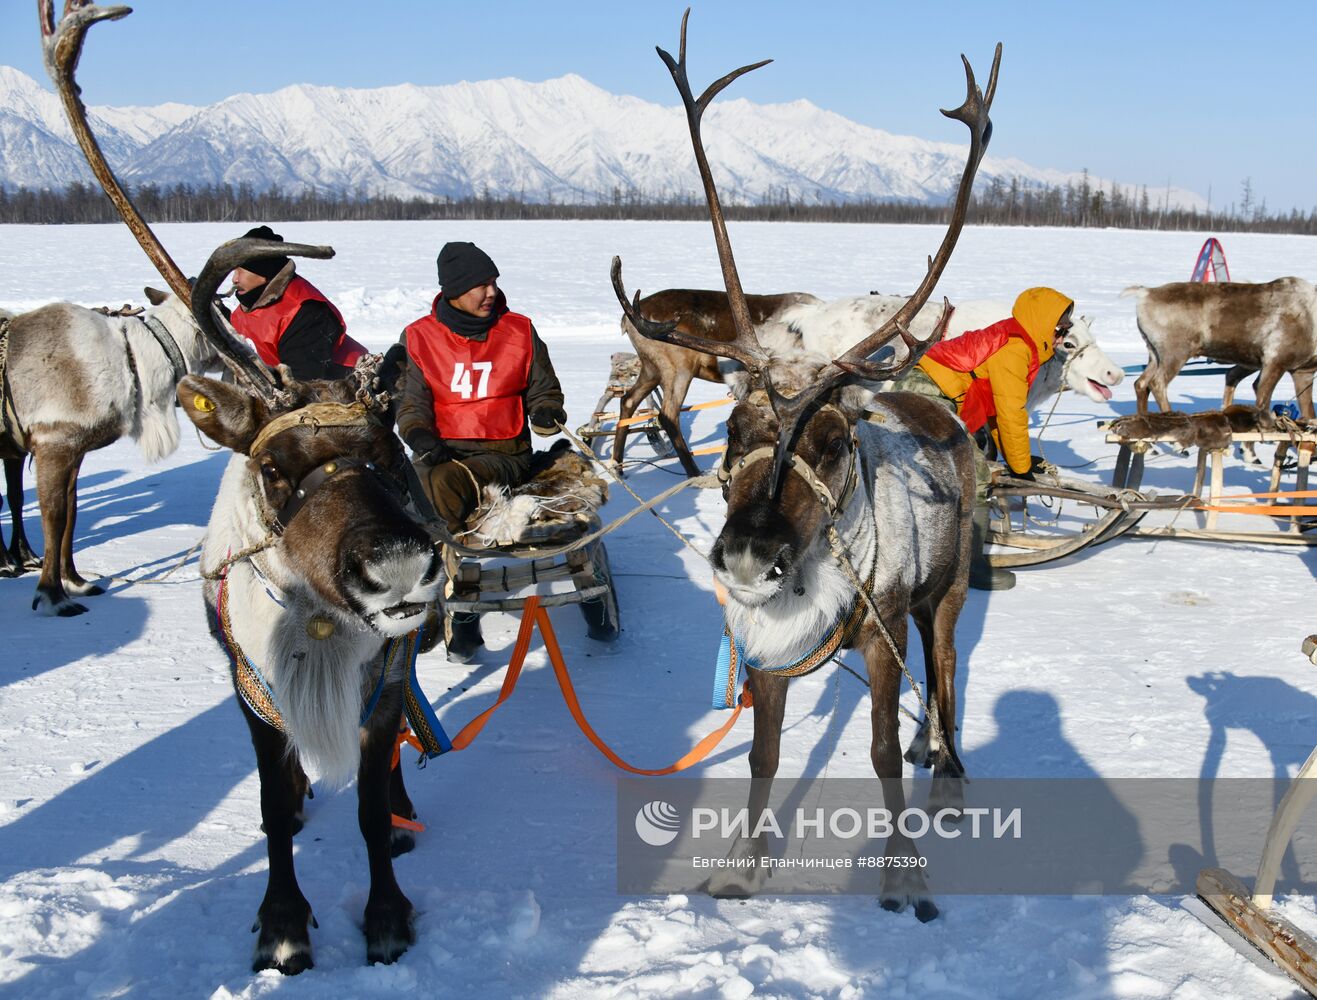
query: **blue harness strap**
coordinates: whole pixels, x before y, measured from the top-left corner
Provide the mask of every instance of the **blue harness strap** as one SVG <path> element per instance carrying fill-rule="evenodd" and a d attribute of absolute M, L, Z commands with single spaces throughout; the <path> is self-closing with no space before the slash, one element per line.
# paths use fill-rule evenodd
<path fill-rule="evenodd" d="M 395 643 L 404 641 L 410 645 L 407 654 L 409 663 L 404 692 L 404 709 L 408 723 L 423 747 L 423 751 L 417 762 L 418 767 L 423 767 L 428 760 L 452 750 L 452 743 L 439 721 L 429 701 L 421 689 L 416 672 L 416 663 L 424 632 L 424 625 L 402 640 L 394 640 Z"/>
<path fill-rule="evenodd" d="M 725 622 L 716 663 L 712 702 L 714 709 L 730 709 L 736 706 L 745 669 L 755 669 L 766 673 L 791 677 L 803 676 L 816 670 L 833 657 L 845 642 L 856 634 L 867 613 L 864 600 L 857 594 L 848 612 L 840 618 L 815 647 L 793 662 L 777 666 L 764 666 L 748 657 Z M 876 556 L 864 588 L 867 592 L 872 592 L 878 561 Z"/>

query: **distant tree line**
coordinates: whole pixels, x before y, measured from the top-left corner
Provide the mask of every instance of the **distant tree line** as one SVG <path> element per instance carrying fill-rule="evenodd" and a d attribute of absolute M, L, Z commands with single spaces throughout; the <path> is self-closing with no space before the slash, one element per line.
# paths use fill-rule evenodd
<path fill-rule="evenodd" d="M 705 199 L 692 196 L 648 196 L 642 191 L 615 189 L 608 198 L 590 202 L 535 202 L 522 197 L 484 193 L 460 198 L 401 197 L 362 190 L 351 192 L 256 190 L 248 185 L 143 185 L 132 189 L 132 199 L 150 222 L 264 222 L 364 220 L 582 219 L 705 220 Z M 1273 213 L 1254 199 L 1250 180 L 1243 181 L 1241 202 L 1219 209 L 1196 210 L 1172 207 L 1168 193 L 1091 183 L 1086 171 L 1078 184 L 1041 185 L 1017 178 L 994 178 L 978 185 L 971 202 L 969 222 L 984 225 L 1043 226 L 1317 234 L 1317 210 Z M 945 223 L 950 207 L 907 201 L 808 202 L 781 188 L 755 204 L 728 204 L 729 220 L 873 223 Z M 60 191 L 0 188 L 0 223 L 112 223 L 120 220 L 99 188 L 77 182 Z"/>

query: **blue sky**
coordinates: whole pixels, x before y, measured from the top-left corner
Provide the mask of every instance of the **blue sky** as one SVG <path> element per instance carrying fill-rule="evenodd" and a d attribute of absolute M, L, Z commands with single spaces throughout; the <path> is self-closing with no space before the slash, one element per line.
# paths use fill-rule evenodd
<path fill-rule="evenodd" d="M 1061 169 L 1079 169 L 1156 189 L 1169 183 L 1210 195 L 1216 208 L 1238 201 L 1245 176 L 1270 209 L 1317 206 L 1316 145 L 1307 94 L 1317 25 L 1317 3 L 1144 3 L 889 2 L 717 0 L 694 5 L 690 31 L 690 62 L 697 87 L 743 63 L 771 57 L 777 61 L 734 84 L 728 94 L 766 103 L 803 98 L 867 125 L 932 139 L 962 141 L 963 127 L 942 120 L 935 108 L 959 103 L 964 91 L 958 56 L 962 50 L 985 77 L 996 40 L 1006 46 L 995 113 L 994 153 Z M 509 76 L 538 81 L 573 72 L 608 90 L 674 105 L 675 91 L 652 46 L 677 49 L 681 2 L 497 2 L 290 0 L 140 0 L 127 20 L 95 27 L 78 77 L 91 104 L 209 103 L 239 91 L 264 92 L 297 82 L 368 88 L 405 82 L 428 85 Z M 35 0 L 0 0 L 0 60 L 45 81 L 40 63 Z"/>

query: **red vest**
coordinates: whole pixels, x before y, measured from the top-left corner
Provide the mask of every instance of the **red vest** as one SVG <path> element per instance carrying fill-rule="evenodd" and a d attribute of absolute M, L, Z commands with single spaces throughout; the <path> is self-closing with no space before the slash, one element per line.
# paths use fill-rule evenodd
<path fill-rule="evenodd" d="M 952 370 L 971 374 L 972 380 L 960 404 L 959 414 L 969 432 L 973 433 L 985 425 L 989 418 L 996 415 L 990 379 L 972 374 L 1012 338 L 1023 340 L 1029 348 L 1031 356 L 1027 374 L 1027 383 L 1032 386 L 1040 365 L 1037 345 L 1015 318 L 1009 317 L 986 328 L 967 332 L 950 340 L 941 341 L 926 352 L 924 356 Z"/>
<path fill-rule="evenodd" d="M 483 341 L 475 341 L 451 332 L 432 312 L 406 327 L 407 348 L 410 359 L 419 367 L 433 396 L 435 425 L 440 439 L 506 440 L 519 436 L 525 429 L 524 393 L 528 387 L 533 353 L 532 323 L 528 317 L 508 311 L 499 317 Z"/>
<path fill-rule="evenodd" d="M 358 359 L 367 353 L 365 348 L 346 334 L 346 325 L 338 309 L 306 279 L 295 275 L 288 284 L 282 296 L 270 305 L 249 311 L 240 306 L 232 311 L 230 321 L 237 331 L 253 343 L 261 360 L 272 367 L 280 363 L 278 348 L 279 342 L 304 301 L 322 302 L 329 306 L 342 330 L 332 349 L 330 361 L 352 369 Z"/>

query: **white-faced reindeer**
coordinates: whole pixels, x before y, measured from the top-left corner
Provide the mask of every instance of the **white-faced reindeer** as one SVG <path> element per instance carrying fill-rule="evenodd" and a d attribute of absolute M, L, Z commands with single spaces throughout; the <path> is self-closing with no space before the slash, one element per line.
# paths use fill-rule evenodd
<path fill-rule="evenodd" d="M 835 360 L 794 348 L 779 356 L 756 338 L 735 266 L 723 216 L 700 136 L 701 115 L 714 96 L 738 77 L 764 63 L 742 67 L 710 85 L 697 101 L 692 95 L 686 69 L 686 22 L 684 17 L 678 60 L 659 50 L 683 99 L 736 329 L 734 342 L 713 342 L 645 318 L 623 289 L 618 258 L 612 266 L 615 291 L 633 326 L 645 336 L 734 360 L 745 369 L 739 400 L 728 421 L 728 447 L 722 467 L 729 515 L 710 556 L 716 575 L 727 590 L 726 622 L 747 664 L 754 706 L 751 817 L 764 807 L 776 772 L 789 676 L 772 668 L 806 659 L 840 627 L 842 644 L 863 651 L 872 699 L 872 763 L 882 783 L 884 805 L 896 814 L 905 807 L 897 714 L 909 615 L 913 616 L 923 641 L 931 712 L 909 751 L 917 765 L 933 765 L 943 801 L 956 803 L 963 771 L 954 746 L 956 720 L 954 628 L 967 593 L 974 481 L 972 446 L 962 426 L 948 410 L 920 396 L 903 393 L 880 394 L 868 415 L 851 391 L 854 383 L 882 382 L 913 364 L 942 332 L 921 343 L 904 330 L 930 295 L 948 261 L 965 218 L 973 178 L 991 133 L 988 114 L 997 81 L 999 46 L 985 97 L 965 61 L 968 94 L 962 107 L 944 114 L 969 126 L 972 142 L 947 233 L 914 297 L 881 327 Z M 921 921 L 937 915 L 920 870 L 891 868 L 885 872 L 881 903 L 896 911 L 913 902 Z M 743 868 L 709 886 L 716 895 L 752 892 L 766 871 L 758 864 L 748 880 Z M 871 355 L 899 336 L 906 356 L 893 364 L 876 363 Z M 913 843 L 898 834 L 888 840 L 888 855 L 916 854 Z M 767 842 L 750 839 L 734 848 L 748 858 L 767 855 Z"/>
<path fill-rule="evenodd" d="M 413 907 L 393 877 L 392 856 L 413 845 L 411 834 L 393 830 L 391 815 L 413 818 L 399 768 L 390 766 L 402 711 L 409 657 L 398 654 L 400 638 L 416 631 L 439 592 L 441 565 L 425 533 L 404 508 L 405 487 L 397 477 L 406 458 L 391 425 L 386 400 L 376 393 L 365 368 L 338 382 L 276 383 L 271 373 L 227 332 L 215 316 L 214 295 L 226 274 L 245 259 L 280 255 L 331 257 L 330 249 L 242 239 L 218 248 L 191 290 L 179 275 L 179 297 L 190 297 L 193 320 L 238 379 L 238 386 L 188 374 L 177 387 L 178 403 L 201 432 L 234 451 L 212 512 L 202 556 L 206 606 L 212 630 L 230 658 L 239 702 L 254 744 L 261 781 L 261 809 L 269 856 L 269 878 L 258 914 L 254 967 L 294 974 L 311 966 L 311 909 L 295 878 L 292 843 L 308 784 L 303 764 L 333 786 L 358 778 L 358 822 L 367 846 L 371 882 L 364 922 L 368 962 L 392 962 L 411 944 Z M 129 8 L 102 8 L 81 0 L 67 0 L 63 19 L 56 25 L 51 0 L 38 0 L 48 62 L 72 115 L 82 113 L 73 75 L 86 31 L 94 22 L 125 16 Z M 140 240 L 161 249 L 91 142 L 87 158 Z"/>
<path fill-rule="evenodd" d="M 805 348 L 833 355 L 843 352 L 897 312 L 909 299 L 905 296 L 870 294 L 787 308 L 774 319 L 796 334 Z M 1033 410 L 1066 387 L 1099 403 L 1111 400 L 1111 388 L 1122 381 L 1125 373 L 1098 345 L 1091 329 L 1091 320 L 1078 316 L 1052 356 L 1042 364 L 1028 394 L 1026 407 Z M 1011 304 L 994 300 L 969 300 L 955 304 L 945 332 L 948 339 L 988 326 L 1011 315 Z M 932 303 L 919 310 L 908 329 L 919 339 L 926 339 L 940 320 L 941 303 Z"/>
<path fill-rule="evenodd" d="M 774 341 L 795 336 L 805 348 L 834 356 L 844 352 L 894 315 L 908 301 L 906 296 L 872 294 L 824 301 L 806 292 L 746 296 L 751 322 L 757 330 L 773 327 Z M 641 362 L 641 375 L 621 401 L 619 425 L 614 435 L 613 462 L 620 465 L 629 427 L 622 423 L 657 385 L 664 398 L 659 420 L 668 433 L 688 474 L 699 474 L 679 428 L 680 409 L 692 380 L 725 381 L 724 368 L 712 354 L 649 340 L 638 333 L 624 315 L 622 325 L 635 346 Z M 1122 381 L 1125 373 L 1099 348 L 1088 320 L 1079 316 L 1055 353 L 1042 364 L 1028 394 L 1027 407 L 1034 410 L 1066 387 L 1098 402 L 1111 400 L 1111 388 Z M 730 341 L 735 335 L 726 292 L 708 290 L 668 289 L 646 296 L 640 303 L 642 314 L 656 322 L 674 322 L 687 333 L 713 341 Z M 971 300 L 956 305 L 947 328 L 948 338 L 989 325 L 1011 315 L 1011 304 L 987 300 Z M 919 312 L 908 329 L 923 340 L 937 324 L 942 304 L 933 302 Z"/>

